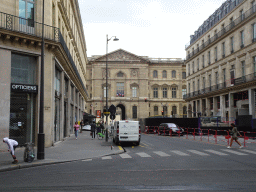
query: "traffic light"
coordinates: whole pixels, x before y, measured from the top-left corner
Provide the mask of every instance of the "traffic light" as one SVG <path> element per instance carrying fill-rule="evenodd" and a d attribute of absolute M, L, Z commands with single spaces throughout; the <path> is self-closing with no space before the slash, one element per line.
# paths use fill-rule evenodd
<path fill-rule="evenodd" d="M 145 98 L 145 102 L 147 102 L 147 98 Z"/>
<path fill-rule="evenodd" d="M 108 110 L 110 113 L 110 119 L 113 120 L 115 119 L 116 113 L 116 107 L 112 104 L 109 108 L 109 110 Z"/>
<path fill-rule="evenodd" d="M 164 115 L 164 111 L 160 111 L 162 112 L 162 115 Z"/>

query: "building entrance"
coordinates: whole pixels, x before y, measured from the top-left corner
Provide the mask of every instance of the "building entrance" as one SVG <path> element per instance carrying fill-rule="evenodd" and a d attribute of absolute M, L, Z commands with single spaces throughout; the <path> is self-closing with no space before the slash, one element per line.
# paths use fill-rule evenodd
<path fill-rule="evenodd" d="M 123 120 L 127 119 L 125 117 L 125 106 L 123 104 L 119 104 L 115 107 L 118 108 L 122 109 L 121 110 L 121 115 L 120 115 L 122 120 Z"/>
<path fill-rule="evenodd" d="M 9 134 L 9 138 L 13 139 L 17 141 L 18 141 L 19 145 L 23 145 L 27 142 L 36 142 L 34 141 L 35 127 L 35 95 L 37 94 L 31 93 L 21 93 L 11 92 L 10 113 Z"/>

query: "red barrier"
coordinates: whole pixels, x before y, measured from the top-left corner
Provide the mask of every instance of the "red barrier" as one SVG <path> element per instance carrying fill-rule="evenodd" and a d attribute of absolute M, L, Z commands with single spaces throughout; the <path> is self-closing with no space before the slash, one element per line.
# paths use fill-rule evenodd
<path fill-rule="evenodd" d="M 154 125 L 154 136 L 156 132 L 155 127 Z"/>
<path fill-rule="evenodd" d="M 170 129 L 170 134 L 169 132 L 171 138 L 172 136 L 172 129 Z"/>

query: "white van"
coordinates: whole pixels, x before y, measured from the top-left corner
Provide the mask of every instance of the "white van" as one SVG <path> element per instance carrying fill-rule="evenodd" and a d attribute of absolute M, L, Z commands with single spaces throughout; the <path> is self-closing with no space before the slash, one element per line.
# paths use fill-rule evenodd
<path fill-rule="evenodd" d="M 135 142 L 136 146 L 140 144 L 141 132 L 140 128 L 139 121 L 132 121 L 124 120 L 122 121 L 118 121 L 114 122 L 114 127 L 113 142 L 117 144 L 117 143 L 128 142 Z"/>

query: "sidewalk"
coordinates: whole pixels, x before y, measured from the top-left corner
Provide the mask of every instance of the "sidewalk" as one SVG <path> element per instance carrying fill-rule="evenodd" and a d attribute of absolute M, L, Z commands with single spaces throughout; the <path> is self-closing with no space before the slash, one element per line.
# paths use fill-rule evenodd
<path fill-rule="evenodd" d="M 24 147 L 18 148 L 15 150 L 15 154 L 19 162 L 19 163 L 15 165 L 11 163 L 13 160 L 9 152 L 8 153 L 8 148 L 6 144 L 2 142 L 1 146 L 2 145 L 6 145 L 6 150 L 0 150 L 0 172 L 31 167 L 45 165 L 60 163 L 73 161 L 90 159 L 92 158 L 118 154 L 125 152 L 121 147 L 114 145 L 111 151 L 112 140 L 111 139 L 106 143 L 104 139 L 99 141 L 96 137 L 93 141 L 88 130 L 78 134 L 78 140 L 76 140 L 74 135 L 65 139 L 64 141 L 56 144 L 53 147 L 45 148 L 45 160 L 37 160 L 37 156 L 32 163 L 28 163 L 23 160 Z M 37 147 L 35 147 L 35 156 L 37 153 Z"/>

